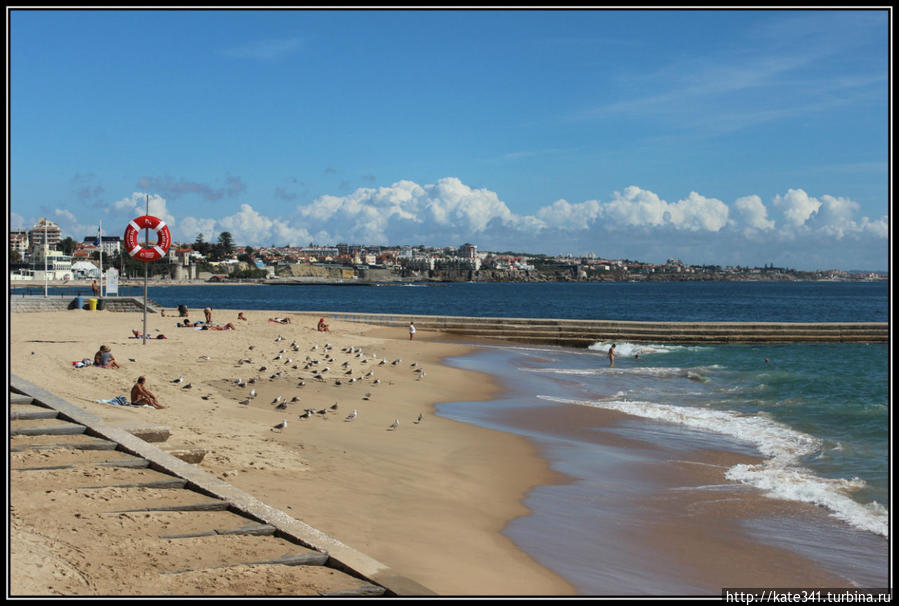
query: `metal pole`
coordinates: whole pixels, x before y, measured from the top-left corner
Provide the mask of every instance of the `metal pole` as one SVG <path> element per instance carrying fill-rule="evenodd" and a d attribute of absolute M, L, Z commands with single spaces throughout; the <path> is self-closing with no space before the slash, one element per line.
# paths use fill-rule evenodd
<path fill-rule="evenodd" d="M 48 237 L 47 232 L 48 226 L 45 218 L 45 230 L 43 248 L 44 252 L 45 278 L 45 291 L 44 293 L 45 297 L 48 297 L 48 268 L 47 264 L 48 250 Z"/>
<path fill-rule="evenodd" d="M 142 340 L 144 345 L 146 345 L 147 339 L 146 340 L 147 328 L 147 295 L 148 273 L 148 263 L 144 262 L 145 271 L 144 280 L 143 315 L 143 330 L 142 334 L 143 336 Z M 145 243 L 149 241 L 149 229 L 145 227 Z M 149 206 L 148 194 L 146 197 L 146 214 L 149 215 L 148 204 Z"/>
<path fill-rule="evenodd" d="M 99 255 L 100 282 L 100 292 L 101 298 L 103 295 L 103 254 L 102 231 L 102 220 L 100 220 L 99 225 L 98 233 Z"/>

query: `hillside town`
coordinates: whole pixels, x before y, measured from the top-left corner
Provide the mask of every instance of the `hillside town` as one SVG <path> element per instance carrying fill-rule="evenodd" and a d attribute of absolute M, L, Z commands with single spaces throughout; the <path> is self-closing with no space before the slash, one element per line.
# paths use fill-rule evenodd
<path fill-rule="evenodd" d="M 192 243 L 174 242 L 159 261 L 144 264 L 125 253 L 121 236 L 88 235 L 78 242 L 70 237 L 62 238 L 59 226 L 49 219 L 42 218 L 30 229 L 10 230 L 9 255 L 10 284 L 15 285 L 49 281 L 53 283 L 97 279 L 110 268 L 117 271 L 122 280 L 143 278 L 145 269 L 154 282 L 173 283 L 211 282 L 314 283 L 358 284 L 403 281 L 513 281 L 528 282 L 551 281 L 749 281 L 804 280 L 859 281 L 888 280 L 888 273 L 852 272 L 835 269 L 806 271 L 770 266 L 756 267 L 705 265 L 690 265 L 674 257 L 657 264 L 625 259 L 604 258 L 592 254 L 581 256 L 566 255 L 556 256 L 506 251 L 479 251 L 475 244 L 464 243 L 456 247 L 439 247 L 402 245 L 390 246 L 339 243 L 335 245 L 293 245 L 257 247 L 235 245 L 229 232 L 220 233 L 215 242 L 207 242 L 201 233 Z"/>

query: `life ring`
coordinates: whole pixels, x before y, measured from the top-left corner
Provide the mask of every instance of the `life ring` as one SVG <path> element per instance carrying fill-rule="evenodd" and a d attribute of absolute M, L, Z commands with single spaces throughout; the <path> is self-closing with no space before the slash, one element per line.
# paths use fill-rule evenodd
<path fill-rule="evenodd" d="M 145 263 L 155 261 L 165 256 L 171 244 L 171 236 L 168 226 L 157 217 L 146 215 L 135 219 L 128 223 L 125 233 L 125 248 L 130 256 Z M 140 229 L 152 229 L 157 235 L 157 243 L 149 248 L 143 247 L 138 241 Z"/>

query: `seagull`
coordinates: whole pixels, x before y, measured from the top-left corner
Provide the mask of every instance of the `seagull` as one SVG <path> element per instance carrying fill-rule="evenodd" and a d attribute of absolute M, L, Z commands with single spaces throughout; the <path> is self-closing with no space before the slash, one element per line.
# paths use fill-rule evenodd
<path fill-rule="evenodd" d="M 212 359 L 207 355 L 202 355 L 198 357 L 201 359 L 208 360 Z"/>
<path fill-rule="evenodd" d="M 389 426 L 388 430 L 394 430 L 398 429 L 399 422 L 398 419 L 394 419 L 396 420 Z"/>
<path fill-rule="evenodd" d="M 263 372 L 263 371 L 267 370 L 267 367 L 263 365 L 258 370 L 259 372 Z"/>
<path fill-rule="evenodd" d="M 369 377 L 373 376 L 374 372 L 375 371 L 371 370 L 364 376 Z"/>
<path fill-rule="evenodd" d="M 386 360 L 381 360 L 378 365 L 378 366 L 382 366 L 386 364 Z"/>
<path fill-rule="evenodd" d="M 305 419 L 309 417 L 310 415 L 310 411 L 307 409 L 303 414 L 299 415 L 299 417 L 297 418 L 304 419 Z"/>
<path fill-rule="evenodd" d="M 183 389 L 188 389 L 192 388 L 192 383 L 188 383 L 187 385 L 183 386 L 182 390 Z"/>
<path fill-rule="evenodd" d="M 329 408 L 332 410 L 337 410 L 338 408 L 338 403 L 336 402 Z"/>
<path fill-rule="evenodd" d="M 249 397 L 248 399 L 243 400 L 239 402 L 240 404 L 245 405 L 249 405 L 250 401 Z"/>
<path fill-rule="evenodd" d="M 233 382 L 237 385 L 242 385 L 243 383 L 242 378 L 238 377 L 236 381 Z M 177 380 L 176 382 L 178 382 Z"/>
<path fill-rule="evenodd" d="M 297 396 L 294 396 L 291 400 L 291 402 L 297 402 L 301 399 Z"/>
<path fill-rule="evenodd" d="M 257 395 L 257 391 L 254 389 L 253 388 L 250 392 L 250 396 L 253 398 L 255 398 Z"/>
<path fill-rule="evenodd" d="M 255 347 L 254 345 L 250 345 L 248 348 L 249 350 L 253 350 Z"/>
<path fill-rule="evenodd" d="M 299 386 L 305 386 L 305 381 L 300 381 L 298 385 Z"/>
<path fill-rule="evenodd" d="M 280 335 L 273 341 L 276 342 L 280 342 L 284 338 Z"/>
<path fill-rule="evenodd" d="M 129 361 L 132 362 L 136 362 L 136 359 L 132 358 L 129 358 Z"/>
<path fill-rule="evenodd" d="M 286 402 L 281 402 L 275 407 L 278 409 L 286 409 L 288 403 Z"/>
<path fill-rule="evenodd" d="M 410 366 L 414 368 L 417 364 L 417 362 L 412 362 Z"/>
<path fill-rule="evenodd" d="M 375 379 L 373 382 L 373 384 L 378 384 L 380 383 L 380 379 Z"/>
<path fill-rule="evenodd" d="M 348 415 L 345 419 L 345 421 L 351 421 L 356 418 L 357 414 L 358 414 L 356 409 L 354 409 L 352 413 Z"/>
<path fill-rule="evenodd" d="M 281 402 L 282 400 L 282 396 L 278 395 L 272 402 L 273 404 L 276 403 Z"/>
<path fill-rule="evenodd" d="M 281 430 L 285 429 L 287 426 L 287 421 L 285 418 L 283 421 L 273 427 L 272 426 L 272 430 L 276 429 Z"/>
<path fill-rule="evenodd" d="M 171 382 L 176 383 L 180 383 L 184 381 L 183 376 L 179 376 L 178 378 L 171 381 Z"/>
<path fill-rule="evenodd" d="M 371 393 L 369 392 L 367 393 L 365 393 L 363 397 L 363 400 L 369 400 L 371 396 Z"/>
<path fill-rule="evenodd" d="M 256 382 L 256 378 L 251 378 L 250 379 L 246 382 L 251 384 Z"/>
<path fill-rule="evenodd" d="M 423 421 L 423 416 L 420 412 L 417 419 L 415 422 L 416 424 L 421 423 L 422 419 Z"/>

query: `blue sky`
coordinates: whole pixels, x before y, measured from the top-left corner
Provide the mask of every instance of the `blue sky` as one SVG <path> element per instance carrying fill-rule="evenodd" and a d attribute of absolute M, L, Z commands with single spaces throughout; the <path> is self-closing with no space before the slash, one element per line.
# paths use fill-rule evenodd
<path fill-rule="evenodd" d="M 167 221 L 176 240 L 191 242 L 201 233 L 208 242 L 229 230 L 237 243 L 256 246 L 349 243 L 447 246 L 470 242 L 483 249 L 582 254 L 656 262 L 675 256 L 688 263 L 886 270 L 890 260 L 889 17 L 888 11 L 585 11 L 165 11 L 9 11 L 9 227 L 30 227 L 43 215 L 78 240 L 95 233 L 100 220 L 106 234 L 123 233 L 128 220 L 149 210 Z"/>

